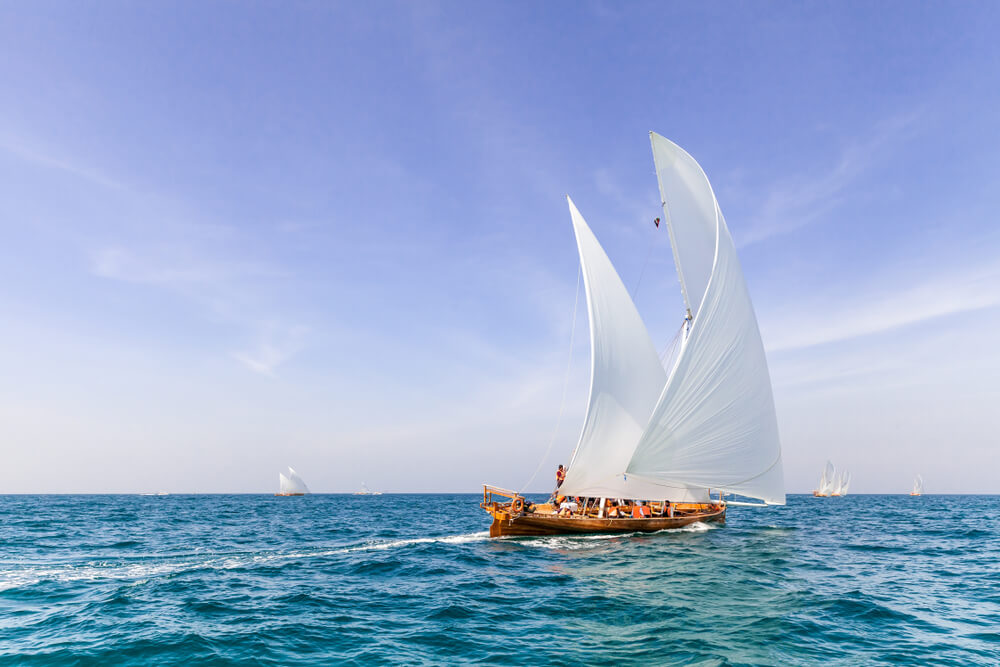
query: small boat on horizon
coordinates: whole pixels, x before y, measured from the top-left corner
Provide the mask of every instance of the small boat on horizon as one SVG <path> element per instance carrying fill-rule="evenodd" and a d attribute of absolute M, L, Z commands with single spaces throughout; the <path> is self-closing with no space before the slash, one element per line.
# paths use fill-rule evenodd
<path fill-rule="evenodd" d="M 360 490 L 354 493 L 354 495 L 374 495 L 372 496 L 382 495 L 382 491 L 373 491 L 365 484 L 367 483 L 362 482 Z"/>
<path fill-rule="evenodd" d="M 813 497 L 829 497 L 834 489 L 836 474 L 836 470 L 831 461 L 828 460 L 823 469 L 818 487 L 813 492 Z"/>
<path fill-rule="evenodd" d="M 299 475 L 290 467 L 288 467 L 286 473 L 279 472 L 279 492 L 274 495 L 278 496 L 301 496 L 310 493 L 305 483 Z"/>
<path fill-rule="evenodd" d="M 842 497 L 847 495 L 847 492 L 850 481 L 850 474 L 846 471 L 841 471 L 840 475 L 836 477 L 835 481 L 832 485 L 832 489 L 829 494 L 830 497 Z"/>
<path fill-rule="evenodd" d="M 582 432 L 563 480 L 554 501 L 532 506 L 521 493 L 485 484 L 481 505 L 491 516 L 490 536 L 646 532 L 677 528 L 697 522 L 725 522 L 727 505 L 765 506 L 785 504 L 781 451 L 771 385 L 759 329 L 734 244 L 706 174 L 692 156 L 671 141 L 651 132 L 650 137 L 663 210 L 685 307 L 673 353 L 662 361 L 629 293 L 608 256 L 571 199 L 567 197 L 578 248 L 590 322 L 591 350 L 590 398 Z M 763 502 L 755 503 L 724 501 L 725 492 Z"/>
<path fill-rule="evenodd" d="M 923 481 L 921 475 L 918 474 L 914 479 L 913 486 L 911 491 L 910 496 L 921 496 L 923 493 Z"/>
<path fill-rule="evenodd" d="M 833 496 L 843 497 L 848 495 L 848 490 L 851 479 L 851 473 L 847 471 L 843 471 L 840 476 L 837 486 L 834 491 Z"/>

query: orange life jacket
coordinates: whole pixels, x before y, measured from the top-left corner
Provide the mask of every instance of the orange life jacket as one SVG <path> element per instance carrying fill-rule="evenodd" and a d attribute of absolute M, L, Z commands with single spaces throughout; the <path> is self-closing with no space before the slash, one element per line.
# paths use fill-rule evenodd
<path fill-rule="evenodd" d="M 649 506 L 637 506 L 639 505 L 633 507 L 633 510 L 632 514 L 633 518 L 640 518 L 651 517 L 651 511 Z"/>

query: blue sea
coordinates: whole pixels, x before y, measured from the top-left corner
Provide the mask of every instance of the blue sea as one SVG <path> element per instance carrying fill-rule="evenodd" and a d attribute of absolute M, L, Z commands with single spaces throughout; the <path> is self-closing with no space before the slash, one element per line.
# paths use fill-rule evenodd
<path fill-rule="evenodd" d="M 855 496 L 827 499 L 791 495 L 786 508 L 730 508 L 728 523 L 649 535 L 489 539 L 478 495 L 316 495 L 286 498 L 262 495 L 78 496 L 0 496 L 0 665 L 326 664 L 667 665 L 1000 665 L 1000 496 Z"/>

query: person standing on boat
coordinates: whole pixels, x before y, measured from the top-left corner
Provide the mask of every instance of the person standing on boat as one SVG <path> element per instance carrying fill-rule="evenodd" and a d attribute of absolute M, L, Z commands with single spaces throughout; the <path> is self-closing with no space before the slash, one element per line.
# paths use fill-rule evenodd
<path fill-rule="evenodd" d="M 557 489 L 562 485 L 565 480 L 566 475 L 566 471 L 563 465 L 561 463 L 558 467 L 556 474 Z"/>

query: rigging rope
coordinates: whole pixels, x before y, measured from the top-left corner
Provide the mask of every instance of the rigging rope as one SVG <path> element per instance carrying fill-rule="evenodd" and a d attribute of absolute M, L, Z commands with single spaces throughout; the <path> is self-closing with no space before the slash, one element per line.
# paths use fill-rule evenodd
<path fill-rule="evenodd" d="M 558 434 L 565 407 L 566 397 L 571 366 L 577 316 L 582 268 L 581 263 L 578 272 L 571 330 L 569 350 L 559 411 L 555 427 L 546 451 L 535 470 L 527 482 L 522 485 L 518 492 L 519 495 L 531 484 L 547 460 Z"/>
<path fill-rule="evenodd" d="M 655 243 L 655 236 L 653 236 L 643 265 L 641 269 L 639 277 L 631 296 L 633 301 L 634 302 L 648 263 L 652 253 Z"/>
<path fill-rule="evenodd" d="M 651 238 L 651 240 L 648 252 L 640 272 L 639 277 L 631 295 L 633 302 L 635 301 L 639 288 L 654 247 L 655 246 L 656 238 L 655 233 Z M 654 221 L 655 227 L 658 229 L 660 225 L 660 219 L 658 216 Z"/>

